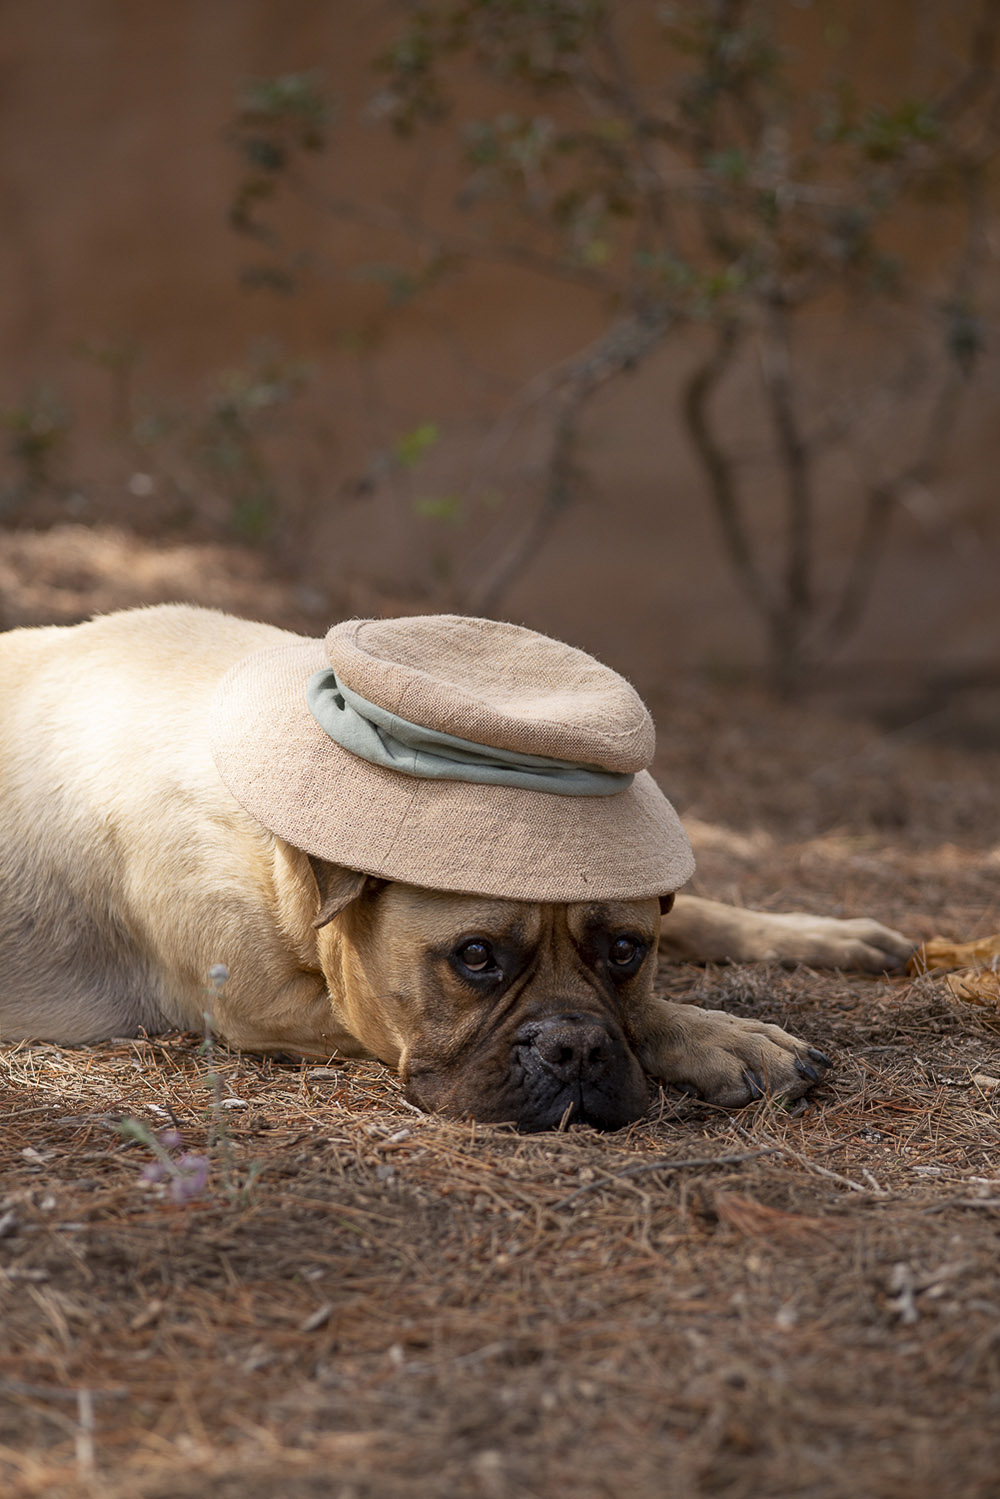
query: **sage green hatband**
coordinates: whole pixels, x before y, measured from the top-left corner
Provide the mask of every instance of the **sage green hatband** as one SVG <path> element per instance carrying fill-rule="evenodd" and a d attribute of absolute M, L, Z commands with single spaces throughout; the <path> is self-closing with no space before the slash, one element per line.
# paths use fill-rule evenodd
<path fill-rule="evenodd" d="M 563 795 L 609 795 L 627 789 L 634 777 L 630 774 L 613 772 L 543 756 L 521 753 L 481 744 L 409 722 L 364 699 L 340 682 L 332 668 L 316 672 L 307 683 L 306 697 L 311 713 L 327 734 L 339 744 L 367 761 L 422 779 L 442 779 L 511 786 Z"/>
<path fill-rule="evenodd" d="M 690 878 L 695 862 L 676 814 L 647 771 L 656 740 L 648 712 L 628 682 L 584 652 L 518 626 L 460 616 L 439 615 L 393 620 L 351 620 L 334 627 L 322 641 L 289 636 L 289 644 L 252 653 L 228 672 L 211 704 L 213 753 L 222 779 L 242 806 L 266 829 L 310 854 L 385 878 L 436 889 L 536 901 L 639 899 L 670 893 Z M 306 698 L 313 679 L 312 700 L 339 694 L 365 721 L 361 733 L 371 753 L 372 727 L 389 736 L 369 759 L 344 743 L 342 711 L 334 705 L 335 738 L 322 726 Z M 463 771 L 462 778 L 423 769 L 441 751 Z M 595 778 L 596 791 L 565 790 L 565 776 L 582 771 Z M 473 778 L 463 772 L 500 765 L 501 777 Z M 511 771 L 540 775 L 538 782 L 509 784 Z"/>

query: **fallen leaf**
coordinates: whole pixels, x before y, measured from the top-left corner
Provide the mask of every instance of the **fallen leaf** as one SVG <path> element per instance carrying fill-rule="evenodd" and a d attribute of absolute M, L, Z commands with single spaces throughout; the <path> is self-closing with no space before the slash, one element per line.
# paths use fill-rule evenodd
<path fill-rule="evenodd" d="M 970 968 L 955 972 L 944 975 L 944 982 L 954 997 L 971 1003 L 993 1007 L 1000 1007 L 1000 973 L 991 970 Z"/>
<path fill-rule="evenodd" d="M 907 963 L 907 973 L 916 976 L 929 972 L 950 969 L 984 969 L 996 972 L 1000 965 L 1000 933 L 965 943 L 958 943 L 942 937 L 935 937 L 922 944 Z"/>

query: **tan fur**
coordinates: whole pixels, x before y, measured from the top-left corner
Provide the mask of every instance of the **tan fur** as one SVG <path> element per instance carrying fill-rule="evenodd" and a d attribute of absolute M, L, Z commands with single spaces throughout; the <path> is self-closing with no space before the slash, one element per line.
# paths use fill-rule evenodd
<path fill-rule="evenodd" d="M 906 937 L 869 918 L 832 918 L 803 913 L 763 913 L 689 895 L 677 895 L 674 910 L 661 935 L 660 951 L 675 961 L 702 962 L 752 962 L 775 961 L 788 965 L 803 964 L 820 968 L 842 968 L 877 974 L 901 966 L 912 953 L 914 945 Z"/>
<path fill-rule="evenodd" d="M 207 1006 L 218 1034 L 237 1047 L 321 1057 L 367 1051 L 425 1081 L 413 1090 L 433 1106 L 476 1112 L 476 1091 L 491 1063 L 475 1058 L 486 1007 L 428 953 L 446 950 L 465 933 L 504 933 L 517 926 L 539 988 L 519 999 L 525 1014 L 543 990 L 569 1006 L 611 1007 L 646 1070 L 728 1104 L 746 1101 L 748 1068 L 780 1092 L 801 1093 L 810 1082 L 794 1064 L 806 1055 L 804 1045 L 777 1028 L 652 999 L 657 916 L 654 901 L 613 908 L 536 906 L 362 882 L 351 872 L 311 867 L 308 857 L 270 834 L 241 809 L 215 771 L 207 740 L 208 703 L 222 674 L 241 657 L 289 637 L 277 629 L 182 605 L 115 614 L 78 627 L 16 630 L 0 637 L 0 1039 L 45 1038 L 69 1044 L 172 1027 L 201 1028 Z M 681 897 L 668 923 L 671 945 L 682 955 L 720 957 L 717 938 L 724 932 L 726 955 L 834 960 L 858 954 L 857 943 L 885 955 L 905 940 L 874 926 L 846 938 L 811 918 L 767 918 Z M 652 956 L 609 1001 L 580 956 L 584 920 L 648 935 Z M 208 971 L 222 963 L 231 975 L 218 993 L 209 989 Z"/>

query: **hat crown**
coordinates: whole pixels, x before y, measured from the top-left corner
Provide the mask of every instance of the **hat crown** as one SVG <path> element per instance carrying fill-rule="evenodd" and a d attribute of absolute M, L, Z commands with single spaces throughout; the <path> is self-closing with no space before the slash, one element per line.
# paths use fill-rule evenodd
<path fill-rule="evenodd" d="M 325 637 L 325 650 L 339 680 L 354 693 L 410 722 L 483 745 L 627 773 L 642 771 L 652 760 L 656 737 L 651 717 L 637 693 L 625 679 L 584 652 L 520 626 L 466 616 L 434 615 L 385 620 L 355 619 L 334 626 Z"/>
<path fill-rule="evenodd" d="M 384 879 L 510 900 L 556 902 L 648 899 L 677 889 L 694 871 L 690 846 L 673 809 L 642 765 L 653 749 L 649 717 L 627 682 L 580 653 L 512 626 L 447 617 L 398 621 L 351 621 L 321 641 L 273 632 L 265 646 L 258 627 L 231 621 L 233 664 L 212 695 L 209 732 L 217 770 L 237 802 L 265 829 L 298 850 Z M 367 704 L 382 703 L 410 726 L 422 719 L 440 725 L 439 733 L 504 748 L 616 771 L 632 780 L 617 794 L 571 795 L 503 783 L 418 778 L 356 755 L 326 732 L 310 709 L 306 688 L 316 674 L 339 672 Z"/>

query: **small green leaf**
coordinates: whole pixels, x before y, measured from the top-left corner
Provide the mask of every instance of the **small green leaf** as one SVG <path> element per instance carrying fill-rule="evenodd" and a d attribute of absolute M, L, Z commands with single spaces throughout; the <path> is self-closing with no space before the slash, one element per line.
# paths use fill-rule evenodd
<path fill-rule="evenodd" d="M 745 152 L 737 148 L 733 148 L 712 154 L 708 159 L 707 168 L 712 175 L 732 183 L 744 182 L 748 176 L 749 162 Z"/>
<path fill-rule="evenodd" d="M 458 525 L 463 519 L 463 501 L 460 495 L 451 494 L 442 496 L 424 497 L 415 500 L 413 506 L 415 514 L 425 518 Z"/>
<path fill-rule="evenodd" d="M 585 265 L 599 268 L 607 263 L 611 257 L 611 245 L 606 239 L 594 238 L 588 241 L 584 247 L 580 258 Z"/>
<path fill-rule="evenodd" d="M 439 430 L 437 424 L 432 422 L 425 422 L 397 438 L 392 448 L 392 454 L 395 461 L 401 468 L 412 468 L 439 439 Z"/>

